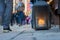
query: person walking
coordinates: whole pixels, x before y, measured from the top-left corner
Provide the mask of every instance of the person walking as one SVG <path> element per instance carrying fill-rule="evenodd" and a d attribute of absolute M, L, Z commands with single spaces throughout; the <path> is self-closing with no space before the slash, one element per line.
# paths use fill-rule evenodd
<path fill-rule="evenodd" d="M 24 12 L 25 7 L 24 2 L 23 4 L 22 0 L 19 0 L 19 1 L 16 7 L 17 13 L 17 21 L 18 19 L 17 23 L 20 25 L 18 26 L 22 25 L 23 19 L 24 21 L 25 16 L 23 10 Z"/>
<path fill-rule="evenodd" d="M 2 21 L 2 24 L 1 24 L 3 27 L 3 32 L 7 32 L 12 31 L 9 26 L 11 20 L 9 19 L 11 19 L 11 15 L 13 7 L 12 2 L 14 1 L 12 0 L 0 0 L 0 18 L 1 20 L 0 21 Z"/>

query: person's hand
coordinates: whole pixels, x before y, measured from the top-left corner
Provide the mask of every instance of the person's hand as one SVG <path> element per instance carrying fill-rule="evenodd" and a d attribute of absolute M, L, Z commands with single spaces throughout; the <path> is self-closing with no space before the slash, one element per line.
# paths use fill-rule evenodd
<path fill-rule="evenodd" d="M 16 11 L 11 12 L 13 13 L 17 13 L 17 9 Z"/>

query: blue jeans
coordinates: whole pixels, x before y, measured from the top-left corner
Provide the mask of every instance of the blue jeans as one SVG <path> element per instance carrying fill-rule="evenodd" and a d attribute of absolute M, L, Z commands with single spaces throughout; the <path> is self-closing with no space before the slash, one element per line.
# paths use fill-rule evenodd
<path fill-rule="evenodd" d="M 4 3 L 5 0 L 3 0 L 0 4 L 0 15 L 2 18 L 2 23 L 3 29 L 9 29 L 9 26 L 11 19 L 12 7 L 13 9 L 12 5 L 13 7 L 12 2 L 12 0 L 7 0 L 6 2 L 8 3 Z M 7 7 L 4 6 L 5 4 L 6 6 Z"/>
<path fill-rule="evenodd" d="M 25 15 L 24 15 L 23 11 L 19 12 L 18 12 L 16 16 L 17 16 L 17 20 L 18 24 L 21 24 L 21 26 L 24 19 L 25 19 Z"/>

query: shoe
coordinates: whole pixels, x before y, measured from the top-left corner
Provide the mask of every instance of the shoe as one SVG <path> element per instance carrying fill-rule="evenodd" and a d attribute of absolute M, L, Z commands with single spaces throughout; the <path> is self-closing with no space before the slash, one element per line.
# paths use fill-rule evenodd
<path fill-rule="evenodd" d="M 10 31 L 8 30 L 3 30 L 3 33 L 8 33 Z"/>
<path fill-rule="evenodd" d="M 11 28 L 7 29 L 3 29 L 4 34 L 5 33 L 7 33 L 13 30 L 9 29 Z"/>
<path fill-rule="evenodd" d="M 8 29 L 10 31 L 12 31 L 9 26 Z"/>
<path fill-rule="evenodd" d="M 9 31 L 12 31 L 10 28 Z"/>

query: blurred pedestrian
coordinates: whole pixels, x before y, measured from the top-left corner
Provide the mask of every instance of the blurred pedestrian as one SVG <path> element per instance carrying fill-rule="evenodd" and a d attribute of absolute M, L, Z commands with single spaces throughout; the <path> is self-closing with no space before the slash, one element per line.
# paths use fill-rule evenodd
<path fill-rule="evenodd" d="M 13 5 L 12 4 L 13 0 L 0 0 L 0 19 L 2 19 L 1 22 L 2 20 L 3 32 L 7 32 L 12 31 L 9 26 L 11 18 L 12 8 Z"/>
<path fill-rule="evenodd" d="M 58 15 L 58 0 L 53 1 L 55 2 L 55 15 Z"/>
<path fill-rule="evenodd" d="M 26 18 L 26 23 L 29 24 L 30 17 L 28 15 Z"/>
<path fill-rule="evenodd" d="M 15 25 L 16 17 L 16 13 L 12 13 L 11 20 L 11 25 L 12 27 L 14 23 Z"/>
<path fill-rule="evenodd" d="M 19 26 L 23 24 L 22 23 L 25 18 L 24 12 L 23 12 L 25 8 L 25 6 L 23 2 L 21 1 L 23 0 L 19 0 L 19 1 L 16 7 L 17 11 L 17 15 L 16 13 L 17 17 L 17 24 L 18 22 Z"/>

